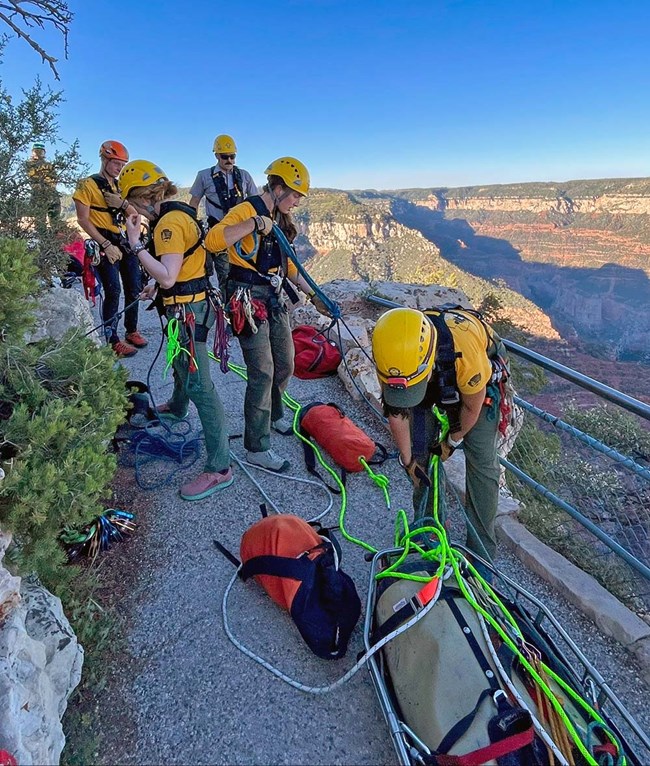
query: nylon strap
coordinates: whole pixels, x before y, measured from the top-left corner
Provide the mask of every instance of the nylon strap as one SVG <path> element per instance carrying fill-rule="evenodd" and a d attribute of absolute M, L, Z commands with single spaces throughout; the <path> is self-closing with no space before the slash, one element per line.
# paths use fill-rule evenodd
<path fill-rule="evenodd" d="M 533 741 L 535 732 L 532 724 L 528 729 L 482 748 L 460 756 L 442 754 L 423 757 L 424 762 L 431 766 L 480 766 L 530 745 Z"/>

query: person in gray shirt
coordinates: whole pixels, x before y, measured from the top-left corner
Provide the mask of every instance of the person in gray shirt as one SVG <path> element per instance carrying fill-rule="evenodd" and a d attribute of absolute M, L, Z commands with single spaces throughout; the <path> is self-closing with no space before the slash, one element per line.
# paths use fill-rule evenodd
<path fill-rule="evenodd" d="M 235 165 L 237 148 L 234 140 L 230 135 L 221 134 L 214 140 L 213 149 L 217 161 L 217 165 L 199 171 L 190 190 L 191 198 L 189 204 L 196 209 L 202 198 L 205 198 L 205 207 L 208 224 L 211 228 L 220 221 L 230 209 L 248 197 L 259 193 L 258 189 L 249 173 Z M 228 274 L 229 264 L 227 250 L 213 255 L 213 261 L 220 286 L 224 285 Z"/>

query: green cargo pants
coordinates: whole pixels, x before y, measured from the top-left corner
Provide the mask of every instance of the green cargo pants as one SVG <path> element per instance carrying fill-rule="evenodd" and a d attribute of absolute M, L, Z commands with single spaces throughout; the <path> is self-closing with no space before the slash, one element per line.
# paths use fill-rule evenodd
<path fill-rule="evenodd" d="M 204 471 L 213 473 L 227 469 L 230 463 L 229 444 L 224 408 L 213 383 L 210 372 L 210 362 L 205 342 L 195 341 L 194 352 L 198 370 L 189 372 L 190 361 L 188 353 L 181 352 L 173 362 L 174 388 L 169 404 L 170 412 L 182 418 L 187 412 L 189 401 L 193 402 L 197 410 L 204 434 L 207 458 Z M 206 300 L 185 305 L 185 310 L 194 313 L 197 329 L 201 325 L 211 328 L 215 321 L 214 312 Z M 189 337 L 184 324 L 180 323 L 179 341 L 184 349 L 189 350 Z M 175 309 L 167 309 L 168 317 L 173 316 Z"/>
<path fill-rule="evenodd" d="M 250 288 L 252 298 L 257 298 L 265 302 L 268 312 L 268 320 L 260 324 L 257 333 L 253 334 L 248 328 L 238 337 L 246 365 L 248 378 L 244 404 L 244 448 L 252 452 L 262 452 L 270 449 L 270 422 L 281 419 L 284 414 L 282 398 L 294 370 L 294 349 L 287 310 L 279 304 L 271 288 L 261 285 L 245 286 Z M 230 279 L 228 293 L 229 297 L 238 284 Z"/>
<path fill-rule="evenodd" d="M 483 558 L 493 559 L 496 554 L 495 522 L 499 493 L 499 464 L 497 450 L 498 417 L 493 420 L 488 419 L 489 407 L 483 406 L 477 422 L 463 439 L 466 465 L 466 491 L 465 508 L 467 516 L 467 547 Z M 411 435 L 413 447 L 413 455 L 422 466 L 427 467 L 430 454 L 429 448 L 437 441 L 438 424 L 430 409 L 416 406 L 413 410 L 411 421 Z M 424 489 L 414 489 L 413 502 L 416 518 L 421 512 L 421 505 Z M 441 490 L 441 503 L 445 502 Z"/>

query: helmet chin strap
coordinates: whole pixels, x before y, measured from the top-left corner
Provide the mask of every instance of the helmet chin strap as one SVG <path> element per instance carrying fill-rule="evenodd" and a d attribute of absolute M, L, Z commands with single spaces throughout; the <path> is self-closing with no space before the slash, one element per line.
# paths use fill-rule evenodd
<path fill-rule="evenodd" d="M 269 184 L 269 193 L 273 201 L 274 209 L 275 210 L 271 211 L 273 216 L 279 205 L 291 192 L 291 190 L 287 188 L 287 190 L 281 195 L 278 198 L 275 194 Z"/>
<path fill-rule="evenodd" d="M 112 178 L 106 169 L 107 165 L 110 161 L 110 160 L 105 157 L 101 157 L 101 174 L 108 178 Z"/>

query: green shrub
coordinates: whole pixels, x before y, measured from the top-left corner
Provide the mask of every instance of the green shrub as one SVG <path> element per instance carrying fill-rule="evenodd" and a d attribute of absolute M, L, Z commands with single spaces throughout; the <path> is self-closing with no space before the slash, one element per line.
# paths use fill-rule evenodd
<path fill-rule="evenodd" d="M 3 358 L 0 370 L 3 400 L 10 404 L 11 414 L 0 426 L 2 442 L 12 444 L 17 454 L 0 489 L 0 523 L 14 534 L 13 562 L 21 573 L 36 571 L 46 585 L 58 592 L 67 580 L 64 570 L 65 556 L 58 542 L 59 533 L 65 526 L 81 527 L 103 510 L 102 500 L 116 468 L 116 459 L 108 447 L 116 429 L 123 420 L 126 406 L 125 382 L 126 371 L 115 364 L 113 355 L 106 347 L 98 348 L 87 339 L 77 337 L 71 332 L 56 349 L 41 353 L 35 348 L 14 347 L 9 358 Z"/>
<path fill-rule="evenodd" d="M 609 446 L 635 458 L 642 457 L 647 459 L 650 455 L 650 430 L 643 427 L 637 417 L 614 406 L 609 406 L 604 404 L 589 408 L 581 408 L 574 401 L 565 407 L 564 418 L 574 426 Z"/>
<path fill-rule="evenodd" d="M 36 277 L 37 270 L 33 255 L 29 253 L 25 242 L 20 240 L 0 237 L 0 341 L 10 339 L 21 340 L 25 332 L 30 329 L 34 321 L 33 314 L 30 310 L 32 303 L 31 297 L 37 292 L 38 284 Z"/>

